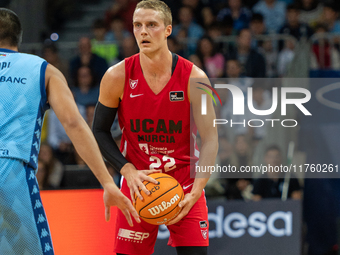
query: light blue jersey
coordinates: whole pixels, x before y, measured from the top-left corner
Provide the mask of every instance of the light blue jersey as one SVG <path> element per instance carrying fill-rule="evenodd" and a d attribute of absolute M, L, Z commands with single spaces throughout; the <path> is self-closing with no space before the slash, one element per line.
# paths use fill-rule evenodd
<path fill-rule="evenodd" d="M 0 157 L 14 158 L 22 160 L 33 168 L 37 169 L 37 160 L 39 151 L 41 130 L 44 113 L 48 107 L 45 86 L 45 73 L 47 62 L 41 58 L 36 56 L 0 48 Z"/>
<path fill-rule="evenodd" d="M 38 185 L 35 174 L 40 144 L 40 135 L 44 112 L 48 107 L 45 86 L 45 74 L 47 62 L 39 57 L 0 48 L 0 255 L 54 255 L 51 237 L 46 216 L 42 204 Z"/>

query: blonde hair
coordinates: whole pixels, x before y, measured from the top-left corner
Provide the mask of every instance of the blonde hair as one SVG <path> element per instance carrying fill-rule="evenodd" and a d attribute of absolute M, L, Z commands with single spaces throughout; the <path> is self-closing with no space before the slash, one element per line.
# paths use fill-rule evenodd
<path fill-rule="evenodd" d="M 139 9 L 151 9 L 157 11 L 159 11 L 163 17 L 163 19 L 165 26 L 172 25 L 172 17 L 171 10 L 167 5 L 167 4 L 162 1 L 158 0 L 143 0 L 136 5 L 135 11 Z"/>

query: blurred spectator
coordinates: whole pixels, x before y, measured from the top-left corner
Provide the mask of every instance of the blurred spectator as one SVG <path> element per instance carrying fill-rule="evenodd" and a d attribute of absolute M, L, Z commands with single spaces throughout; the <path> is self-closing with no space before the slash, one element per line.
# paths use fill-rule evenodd
<path fill-rule="evenodd" d="M 258 179 L 254 182 L 253 195 L 254 193 L 253 200 L 256 201 L 260 200 L 264 198 L 281 198 L 283 189 L 284 179 L 284 173 L 281 171 L 268 171 L 266 175 Z M 280 148 L 275 145 L 267 147 L 264 159 L 266 165 L 275 168 L 279 169 L 282 164 L 282 156 Z M 302 199 L 302 191 L 299 182 L 296 178 L 291 178 L 290 180 L 288 192 L 288 198 L 297 199 Z"/>
<path fill-rule="evenodd" d="M 236 86 L 241 89 L 244 95 L 246 96 L 247 94 L 247 88 L 251 86 L 253 82 L 253 79 L 242 75 L 242 67 L 237 59 L 230 59 L 226 61 L 226 71 L 225 76 L 228 77 L 228 83 Z M 226 101 L 223 105 L 221 111 L 221 117 L 225 119 L 232 119 L 237 122 L 242 122 L 242 120 L 243 116 L 239 115 L 233 115 L 233 99 L 231 93 L 228 92 L 226 96 L 224 97 Z M 242 128 L 242 132 L 239 133 L 245 133 L 243 126 Z M 223 90 L 226 91 L 228 90 Z"/>
<path fill-rule="evenodd" d="M 65 171 L 63 164 L 55 157 L 51 146 L 47 143 L 42 143 L 41 145 L 39 154 L 38 159 L 42 164 L 42 170 L 39 177 L 42 181 L 41 183 L 45 190 L 47 188 L 52 188 L 56 189 L 59 188 L 64 174 L 64 169 Z M 39 168 L 38 173 L 41 169 L 39 164 Z M 37 176 L 38 179 L 38 174 Z"/>
<path fill-rule="evenodd" d="M 184 56 L 184 52 L 182 47 L 183 46 L 179 44 L 176 38 L 177 37 L 171 36 L 170 35 L 167 39 L 168 46 L 169 50 L 173 53 L 175 53 L 183 57 Z"/>
<path fill-rule="evenodd" d="M 138 1 L 134 0 L 117 0 L 113 1 L 113 4 L 110 9 L 106 11 L 105 16 L 105 20 L 108 28 L 110 25 L 111 20 L 115 17 L 119 17 L 123 20 L 125 29 L 126 29 L 132 33 L 133 31 L 132 22 L 133 18 L 133 14 Z"/>
<path fill-rule="evenodd" d="M 87 105 L 86 106 L 86 119 L 85 119 L 90 128 L 92 128 L 92 126 L 94 115 L 96 104 L 89 104 Z"/>
<path fill-rule="evenodd" d="M 272 106 L 273 102 L 271 93 L 267 90 L 265 90 L 263 81 L 257 79 L 252 86 L 252 106 L 257 110 L 269 110 Z M 270 119 L 273 114 L 260 115 L 254 114 L 247 109 L 245 116 L 247 122 L 252 119 L 261 120 L 264 124 L 260 127 L 260 121 L 256 121 L 253 125 L 258 125 L 258 127 L 248 127 L 248 132 L 253 141 L 253 145 L 256 146 L 257 142 L 265 137 L 267 129 L 267 125 L 271 123 L 265 120 Z"/>
<path fill-rule="evenodd" d="M 36 178 L 39 186 L 39 189 L 42 190 L 49 189 L 48 180 L 49 174 L 45 163 L 38 159 L 38 169 L 36 174 Z"/>
<path fill-rule="evenodd" d="M 242 7 L 242 0 L 228 0 L 228 8 L 225 8 L 220 11 L 217 16 L 217 21 L 221 22 L 227 17 L 231 17 L 233 21 L 233 28 L 237 31 L 239 31 L 244 28 L 248 28 L 249 27 L 249 23 L 252 15 L 250 10 L 245 7 Z"/>
<path fill-rule="evenodd" d="M 317 0 L 301 0 L 299 1 L 300 7 L 300 14 L 299 18 L 300 22 L 305 23 L 314 28 L 317 22 L 320 18 L 323 12 L 323 4 L 321 3 Z"/>
<path fill-rule="evenodd" d="M 204 6 L 201 0 L 182 0 L 182 6 L 186 6 L 192 9 L 193 13 L 193 21 L 203 26 L 204 24 L 203 20 L 202 11 L 204 7 Z"/>
<path fill-rule="evenodd" d="M 51 108 L 48 113 L 48 135 L 47 140 L 51 147 L 53 148 L 56 158 L 60 161 L 65 165 L 68 164 L 71 160 L 72 144 L 64 128 L 58 119 L 55 113 Z M 80 113 L 85 119 L 85 107 L 81 105 L 77 105 Z"/>
<path fill-rule="evenodd" d="M 277 70 L 278 74 L 279 77 L 283 77 L 287 74 L 288 70 L 288 68 L 290 64 L 294 58 L 295 54 L 294 50 L 295 48 L 295 41 L 291 39 L 287 39 L 284 43 L 284 47 L 283 50 L 281 50 L 278 56 Z"/>
<path fill-rule="evenodd" d="M 213 10 L 209 7 L 204 7 L 201 12 L 203 22 L 202 26 L 206 29 L 207 29 L 214 23 L 216 19 L 213 13 Z"/>
<path fill-rule="evenodd" d="M 189 56 L 188 59 L 190 61 L 195 65 L 201 69 L 204 70 L 204 67 L 202 61 L 200 59 L 196 54 L 193 54 Z"/>
<path fill-rule="evenodd" d="M 283 2 L 275 0 L 260 0 L 253 8 L 253 12 L 255 13 L 259 13 L 263 15 L 265 23 L 269 33 L 274 33 L 278 31 L 284 24 L 285 20 L 286 8 L 286 4 Z"/>
<path fill-rule="evenodd" d="M 242 74 L 249 77 L 266 77 L 266 66 L 264 57 L 256 50 L 251 47 L 252 40 L 251 33 L 249 29 L 242 29 L 239 33 L 237 40 L 237 47 L 234 51 L 227 55 L 227 59 L 237 59 L 243 68 Z"/>
<path fill-rule="evenodd" d="M 105 40 L 106 32 L 105 24 L 103 19 L 96 19 L 92 25 L 92 29 L 94 37 L 91 41 L 92 48 L 92 52 L 103 58 L 111 65 L 117 62 L 117 58 L 119 52 L 117 44 L 111 43 L 113 42 L 108 42 Z"/>
<path fill-rule="evenodd" d="M 121 174 L 114 170 L 114 168 L 106 161 L 105 163 L 108 170 L 108 171 L 112 177 L 116 185 L 120 188 L 120 184 Z"/>
<path fill-rule="evenodd" d="M 226 192 L 225 194 L 227 198 L 231 200 L 234 199 L 250 200 L 252 196 L 251 192 L 252 188 L 251 181 L 251 173 L 243 173 L 241 178 L 230 178 L 226 179 Z M 250 166 L 251 164 L 252 150 L 250 145 L 245 135 L 239 135 L 235 137 L 234 146 L 234 150 L 230 157 L 230 163 L 232 166 L 236 166 L 236 169 L 239 170 L 241 166 Z"/>
<path fill-rule="evenodd" d="M 83 66 L 78 69 L 76 82 L 74 88 L 72 88 L 72 92 L 74 96 L 75 100 L 77 104 L 85 106 L 91 104 L 96 104 L 98 100 L 99 96 L 99 85 L 97 85 L 94 81 L 94 77 L 92 73 L 92 70 L 87 66 Z"/>
<path fill-rule="evenodd" d="M 69 83 L 69 81 L 68 76 L 69 78 L 69 67 L 67 61 L 66 61 L 59 56 L 59 51 L 56 45 L 52 43 L 48 43 L 43 45 L 43 55 L 42 57 L 49 63 L 55 67 L 62 72 Z"/>
<path fill-rule="evenodd" d="M 77 76 L 78 70 L 81 66 L 88 66 L 92 71 L 94 73 L 95 83 L 99 83 L 102 77 L 105 73 L 108 68 L 108 65 L 105 59 L 92 52 L 92 47 L 90 38 L 86 37 L 81 37 L 78 44 L 79 54 L 70 61 L 70 72 L 71 76 L 75 81 Z"/>
<path fill-rule="evenodd" d="M 278 54 L 276 50 L 274 49 L 273 42 L 270 40 L 265 40 L 262 44 L 262 46 L 258 49 L 260 53 L 264 56 L 266 65 L 266 77 L 271 78 L 277 77 L 277 66 Z"/>
<path fill-rule="evenodd" d="M 180 8 L 178 16 L 179 18 L 179 24 L 174 26 L 173 29 L 172 34 L 177 37 L 177 36 L 181 30 L 186 31 L 187 35 L 187 38 L 189 41 L 187 45 L 188 47 L 188 52 L 187 54 L 189 55 L 195 52 L 197 43 L 197 40 L 201 38 L 204 34 L 204 29 L 193 20 L 193 9 L 187 6 L 185 6 Z"/>
<path fill-rule="evenodd" d="M 209 78 L 217 78 L 222 77 L 224 69 L 224 64 L 225 60 L 222 54 L 217 52 L 216 51 L 216 47 L 214 46 L 214 42 L 211 37 L 207 36 L 203 36 L 198 43 L 197 51 L 197 55 L 200 59 L 204 66 L 204 71 L 205 69 Z"/>
<path fill-rule="evenodd" d="M 317 24 L 315 28 L 316 32 L 315 34 L 316 36 L 320 36 L 312 46 L 311 65 L 311 69 L 330 69 L 339 70 L 340 68 L 340 56 L 339 52 L 330 41 L 326 38 L 325 39 L 325 34 L 327 31 L 327 26 L 323 24 Z"/>
<path fill-rule="evenodd" d="M 129 37 L 133 37 L 131 32 L 128 31 L 124 26 L 123 20 L 122 19 L 118 17 L 113 17 L 110 23 L 110 28 L 108 32 L 106 33 L 105 37 L 105 41 L 109 42 L 113 42 L 119 45 L 119 50 L 123 49 L 122 48 L 123 42 L 125 38 Z"/>
<path fill-rule="evenodd" d="M 279 33 L 281 34 L 285 34 L 294 36 L 297 40 L 299 40 L 303 37 L 308 38 L 313 34 L 313 30 L 306 24 L 304 23 L 300 23 L 299 19 L 300 11 L 299 7 L 295 4 L 292 4 L 287 6 L 287 11 L 286 15 L 287 17 L 287 21 L 285 25 L 280 29 Z"/>
<path fill-rule="evenodd" d="M 340 33 L 340 22 L 338 19 L 338 13 L 335 8 L 334 5 L 330 4 L 326 4 L 324 7 L 323 12 L 319 21 L 322 23 L 326 24 L 327 28 L 327 30 L 331 33 Z"/>
<path fill-rule="evenodd" d="M 132 37 L 128 37 L 123 40 L 122 51 L 121 51 L 119 56 L 119 60 L 123 60 L 128 57 L 129 57 L 137 53 L 138 53 L 138 46 L 134 38 Z"/>
<path fill-rule="evenodd" d="M 251 19 L 249 28 L 254 39 L 253 41 L 252 39 L 252 48 L 261 47 L 262 49 L 264 41 L 259 38 L 259 36 L 268 34 L 267 33 L 266 27 L 265 25 L 263 15 L 258 13 L 254 13 Z"/>
<path fill-rule="evenodd" d="M 263 15 L 259 13 L 254 13 L 250 21 L 250 23 L 249 27 L 251 32 L 253 36 L 262 35 L 263 35 L 267 34 L 266 27 L 264 21 Z"/>

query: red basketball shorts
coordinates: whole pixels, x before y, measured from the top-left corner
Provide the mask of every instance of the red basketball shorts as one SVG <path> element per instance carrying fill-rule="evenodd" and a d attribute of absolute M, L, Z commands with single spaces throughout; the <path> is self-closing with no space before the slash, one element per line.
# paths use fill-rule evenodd
<path fill-rule="evenodd" d="M 204 191 L 202 195 L 189 212 L 182 220 L 175 224 L 167 226 L 170 233 L 168 244 L 173 247 L 182 246 L 208 246 L 209 242 L 208 231 L 209 227 L 208 218 L 208 210 Z M 134 226 L 130 227 L 125 217 L 120 210 L 118 210 L 116 222 L 114 252 L 119 253 L 133 255 L 142 255 L 153 254 L 158 231 L 158 226 L 147 223 L 142 220 L 140 224 L 133 220 Z M 125 180 L 124 178 L 121 190 L 130 199 L 130 192 Z M 192 185 L 189 188 L 184 190 L 185 194 L 190 192 Z"/>

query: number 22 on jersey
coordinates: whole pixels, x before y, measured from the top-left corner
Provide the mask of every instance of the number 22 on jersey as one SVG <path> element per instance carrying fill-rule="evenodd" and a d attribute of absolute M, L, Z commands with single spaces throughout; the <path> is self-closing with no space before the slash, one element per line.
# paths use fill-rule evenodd
<path fill-rule="evenodd" d="M 151 170 L 154 169 L 159 169 L 162 165 L 162 163 L 165 163 L 164 167 L 164 171 L 167 172 L 176 169 L 176 163 L 174 158 L 166 155 L 165 154 L 162 158 L 162 160 L 159 158 L 155 156 L 151 156 L 149 159 L 150 162 L 154 162 L 155 163 L 151 163 L 149 167 Z"/>

